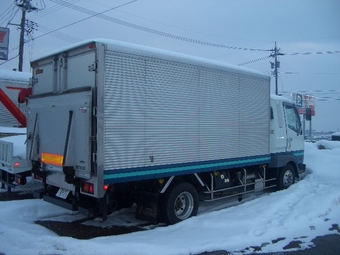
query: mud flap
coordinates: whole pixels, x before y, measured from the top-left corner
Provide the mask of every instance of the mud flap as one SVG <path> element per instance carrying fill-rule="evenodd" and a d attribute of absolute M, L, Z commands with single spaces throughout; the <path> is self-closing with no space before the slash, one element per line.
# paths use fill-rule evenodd
<path fill-rule="evenodd" d="M 136 198 L 136 202 L 137 206 L 136 208 L 135 217 L 138 219 L 147 221 L 156 224 L 159 222 L 159 214 L 158 216 L 159 210 L 159 195 L 155 194 L 147 193 L 139 193 L 137 197 Z"/>

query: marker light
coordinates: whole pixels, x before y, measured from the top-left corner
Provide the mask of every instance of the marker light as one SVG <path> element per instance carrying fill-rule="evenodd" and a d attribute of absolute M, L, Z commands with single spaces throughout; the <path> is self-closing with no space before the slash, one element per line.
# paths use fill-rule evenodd
<path fill-rule="evenodd" d="M 14 162 L 14 167 L 19 167 L 20 165 L 19 161 L 18 163 L 17 161 L 15 164 Z"/>

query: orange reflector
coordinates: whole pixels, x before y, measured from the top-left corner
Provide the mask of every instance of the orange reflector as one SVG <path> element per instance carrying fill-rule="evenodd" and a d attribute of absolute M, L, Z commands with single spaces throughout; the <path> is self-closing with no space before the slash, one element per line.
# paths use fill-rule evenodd
<path fill-rule="evenodd" d="M 18 163 L 17 161 L 15 164 L 14 162 L 14 167 L 19 167 L 20 165 L 19 161 Z"/>
<path fill-rule="evenodd" d="M 56 154 L 44 153 L 44 151 L 41 155 L 41 161 L 46 164 L 50 164 L 58 166 L 62 166 L 63 164 L 63 155 Z"/>

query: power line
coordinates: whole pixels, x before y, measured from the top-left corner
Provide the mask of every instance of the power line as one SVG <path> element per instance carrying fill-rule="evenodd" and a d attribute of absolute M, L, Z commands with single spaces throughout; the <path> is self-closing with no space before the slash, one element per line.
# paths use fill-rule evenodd
<path fill-rule="evenodd" d="M 274 52 L 271 56 L 274 57 L 277 55 L 294 55 L 303 54 L 301 55 L 313 54 L 312 52 L 306 53 L 289 53 L 285 54 L 278 51 L 275 55 L 275 53 L 275 49 L 260 49 L 252 48 L 238 47 L 204 41 L 176 35 L 138 25 L 105 15 L 102 14 L 130 3 L 137 1 L 137 0 L 132 1 L 117 7 L 111 8 L 105 11 L 99 13 L 73 4 L 72 2 L 67 2 L 63 0 L 49 0 L 51 1 L 68 8 L 90 15 L 90 17 L 74 22 L 70 24 L 46 33 L 46 34 L 36 37 L 35 39 L 39 38 L 47 34 L 49 34 L 73 25 L 93 17 L 97 17 L 101 19 L 131 28 L 150 33 L 174 39 L 197 44 L 214 47 L 223 48 L 234 50 L 255 51 L 274 51 Z M 269 55 L 265 57 L 250 61 L 241 64 L 239 65 L 244 65 L 252 63 L 266 59 L 270 57 Z M 339 51 L 332 52 L 328 51 L 325 53 L 331 54 L 340 53 Z M 320 52 L 316 53 L 320 55 Z"/>
<path fill-rule="evenodd" d="M 240 66 L 241 66 L 253 63 L 267 59 L 273 56 L 271 55 L 264 57 L 253 60 L 240 64 L 237 65 Z"/>
<path fill-rule="evenodd" d="M 34 15 L 34 20 L 39 19 L 46 16 L 51 14 L 65 7 L 58 5 L 54 5 L 53 7 L 46 9 L 42 11 L 37 14 Z M 79 0 L 70 0 L 69 2 L 73 3 L 81 1 Z"/>
<path fill-rule="evenodd" d="M 51 1 L 86 14 L 91 15 L 90 17 L 97 17 L 104 20 L 124 26 L 134 29 L 153 34 L 173 39 L 191 43 L 207 46 L 228 49 L 233 50 L 256 51 L 271 51 L 264 49 L 248 48 L 232 46 L 204 41 L 190 38 L 188 37 L 180 36 L 173 34 L 150 28 L 139 25 L 121 20 L 116 18 L 110 17 L 102 14 L 109 11 L 113 9 L 98 13 L 62 0 L 51 0 Z M 84 19 L 77 22 L 78 23 L 86 19 Z M 76 24 L 73 23 L 69 25 Z"/>
<path fill-rule="evenodd" d="M 20 55 L 17 55 L 7 60 L 2 63 L 0 63 L 0 65 L 2 65 L 9 62 L 14 59 L 18 57 Z"/>
<path fill-rule="evenodd" d="M 336 73 L 324 72 L 282 72 L 279 74 L 295 75 L 305 74 L 312 75 L 340 75 L 340 73 Z"/>
<path fill-rule="evenodd" d="M 0 23 L 1 24 L 7 21 L 6 28 L 15 16 L 19 10 L 20 9 L 15 10 L 16 7 L 14 3 L 12 3 L 14 4 L 8 8 L 12 7 L 12 9 L 7 11 L 7 13 L 4 12 L 2 16 L 3 17 L 0 17 L 1 20 Z"/>
<path fill-rule="evenodd" d="M 304 52 L 298 53 L 300 52 L 292 53 L 282 53 L 282 55 L 289 55 L 293 56 L 298 55 L 317 55 L 332 54 L 340 54 L 340 51 L 338 50 L 334 51 L 326 51 L 310 52 Z"/>
<path fill-rule="evenodd" d="M 100 15 L 102 15 L 102 13 L 106 13 L 107 12 L 121 7 L 127 5 L 136 1 L 138 0 L 134 0 L 127 3 L 111 8 L 105 11 L 99 13 L 95 13 L 95 14 L 91 16 L 77 21 L 64 26 L 57 29 L 55 29 L 49 32 L 39 36 L 38 36 L 33 39 L 37 39 L 40 38 L 44 36 L 52 33 L 65 28 L 81 22 L 85 20 L 87 20 L 93 17 Z M 52 1 L 54 0 L 50 0 Z"/>
<path fill-rule="evenodd" d="M 274 73 L 277 78 L 277 68 L 279 68 L 277 60 L 277 55 L 300 55 L 323 54 L 336 54 L 340 53 L 340 51 L 311 52 L 297 53 L 282 53 L 278 51 L 281 50 L 277 48 L 269 50 L 267 49 L 261 49 L 238 47 L 198 40 L 187 37 L 180 36 L 149 28 L 138 25 L 118 19 L 107 16 L 102 14 L 107 12 L 118 8 L 137 1 L 138 0 L 131 1 L 125 4 L 119 5 L 121 6 L 114 7 L 102 12 L 95 12 L 73 4 L 72 2 L 80 1 L 78 0 L 74 0 L 71 2 L 68 2 L 61 0 L 51 0 L 51 1 L 63 6 L 69 8 L 82 12 L 91 16 L 72 23 L 54 30 L 49 29 L 46 27 L 40 26 L 41 30 L 44 34 L 36 37 L 33 39 L 37 39 L 46 35 L 50 35 L 63 40 L 73 43 L 82 40 L 57 31 L 81 22 L 85 20 L 89 19 L 93 17 L 97 17 L 117 24 L 125 26 L 142 31 L 162 36 L 191 43 L 194 43 L 206 46 L 216 47 L 229 49 L 234 50 L 259 51 L 272 51 L 273 53 L 269 56 L 267 56 L 240 64 L 240 66 L 264 60 L 270 57 L 274 57 L 276 70 Z M 50 8 L 48 14 L 62 8 L 55 7 L 52 11 Z"/>
<path fill-rule="evenodd" d="M 9 15 L 10 15 L 11 11 L 13 11 L 15 9 L 15 5 L 13 2 L 9 7 L 0 14 L 0 20 L 3 19 L 7 18 L 5 17 Z M 2 23 L 1 21 L 0 23 Z"/>
<path fill-rule="evenodd" d="M 63 33 L 59 31 L 54 31 L 54 30 L 40 24 L 38 24 L 38 26 L 37 30 L 40 31 L 45 34 L 49 34 L 49 35 L 62 40 L 67 41 L 71 43 L 75 43 L 76 42 L 81 41 L 81 39 L 76 37 L 71 36 L 67 34 Z M 36 39 L 35 37 L 34 39 Z"/>

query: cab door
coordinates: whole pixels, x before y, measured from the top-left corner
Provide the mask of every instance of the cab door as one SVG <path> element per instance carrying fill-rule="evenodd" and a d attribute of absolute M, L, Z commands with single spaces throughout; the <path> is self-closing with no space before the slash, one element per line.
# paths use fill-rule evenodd
<path fill-rule="evenodd" d="M 287 136 L 286 151 L 289 152 L 299 151 L 303 150 L 304 146 L 304 137 L 302 131 L 302 127 L 300 118 L 296 108 L 293 104 L 285 103 L 283 104 L 284 108 L 285 120 Z"/>

